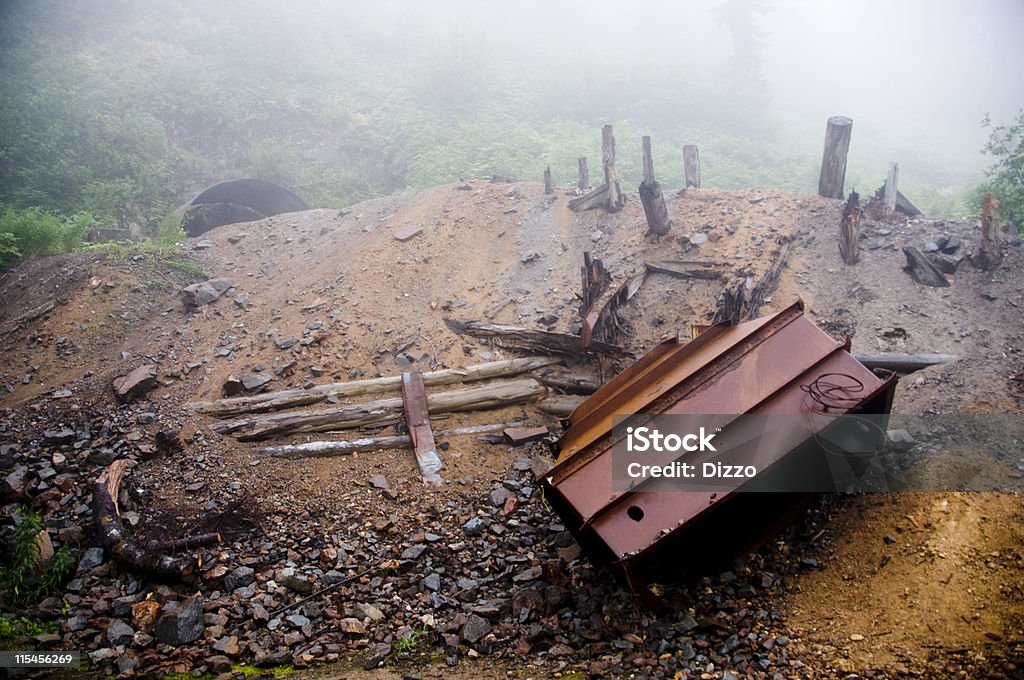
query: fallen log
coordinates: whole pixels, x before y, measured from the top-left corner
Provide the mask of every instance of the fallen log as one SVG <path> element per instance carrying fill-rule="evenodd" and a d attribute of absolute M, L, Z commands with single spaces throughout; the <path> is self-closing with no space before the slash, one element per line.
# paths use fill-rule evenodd
<path fill-rule="evenodd" d="M 725 273 L 722 269 L 717 269 L 715 264 L 705 262 L 688 260 L 657 260 L 644 263 L 647 271 L 656 273 L 660 273 L 681 278 L 690 278 L 712 280 L 721 278 Z"/>
<path fill-rule="evenodd" d="M 361 404 L 348 405 L 313 411 L 287 412 L 253 416 L 215 423 L 210 428 L 221 434 L 233 434 L 241 441 L 256 441 L 280 435 L 350 429 L 393 424 L 403 419 L 403 399 L 390 398 Z M 533 378 L 498 382 L 484 386 L 427 395 L 427 404 L 432 415 L 453 412 L 483 410 L 528 402 L 539 399 L 547 393 L 547 389 Z"/>
<path fill-rule="evenodd" d="M 902 249 L 908 263 L 904 268 L 913 279 L 919 283 L 934 287 L 949 287 L 949 282 L 945 277 L 920 250 L 915 247 L 909 246 Z"/>
<path fill-rule="evenodd" d="M 547 331 L 543 331 L 508 325 L 494 324 L 477 321 L 464 321 L 452 319 L 445 319 L 445 323 L 455 333 L 488 340 L 496 346 L 528 352 L 532 354 L 560 355 L 581 359 L 601 354 L 617 357 L 626 357 L 630 354 L 621 347 L 602 342 L 594 341 L 585 349 L 580 347 L 580 338 L 574 335 Z"/>
<path fill-rule="evenodd" d="M 576 198 L 569 201 L 568 206 L 573 212 L 580 212 L 601 207 L 606 207 L 608 204 L 608 186 L 603 184 L 581 197 Z"/>
<path fill-rule="evenodd" d="M 56 302 L 51 300 L 46 302 L 39 306 L 22 314 L 16 318 L 8 321 L 0 327 L 0 336 L 9 334 L 23 327 L 24 324 L 42 316 L 53 310 L 56 306 Z"/>
<path fill-rule="evenodd" d="M 393 449 L 413 449 L 412 439 L 408 434 L 402 435 L 369 436 L 346 440 L 322 440 L 258 448 L 258 454 L 272 457 L 288 459 L 342 456 L 355 453 Z M 438 438 L 502 432 L 507 428 L 524 426 L 523 420 L 506 423 L 496 423 L 458 428 L 442 431 L 437 434 Z"/>
<path fill-rule="evenodd" d="M 249 413 L 257 413 L 318 403 L 332 397 L 339 398 L 401 390 L 401 376 L 389 376 L 381 378 L 325 384 L 306 389 L 295 389 L 270 392 L 249 396 L 221 399 L 210 402 L 195 402 L 187 405 L 190 409 L 222 418 Z M 429 387 L 460 383 L 465 383 L 494 378 L 513 376 L 557 364 L 560 360 L 553 356 L 510 359 L 469 366 L 461 369 L 446 369 L 423 374 L 424 384 Z"/>
<path fill-rule="evenodd" d="M 580 395 L 558 395 L 549 397 L 537 402 L 536 407 L 541 411 L 548 414 L 563 418 L 568 417 L 586 398 Z"/>
<path fill-rule="evenodd" d="M 191 558 L 175 558 L 152 551 L 127 537 L 117 504 L 117 499 L 121 482 L 127 470 L 134 466 L 135 462 L 128 459 L 121 459 L 111 463 L 99 476 L 93 484 L 93 513 L 95 526 L 100 544 L 117 560 L 151 574 L 181 578 L 189 576 L 196 568 L 196 561 Z"/>
<path fill-rule="evenodd" d="M 773 265 L 761 278 L 751 291 L 745 316 L 747 321 L 757 318 L 760 308 L 777 286 L 783 269 L 787 262 L 790 249 L 790 244 L 788 240 L 783 240 L 777 257 Z"/>
<path fill-rule="evenodd" d="M 574 394 L 591 394 L 599 389 L 602 383 L 592 376 L 583 376 L 553 369 L 544 369 L 533 374 L 542 384 Z"/>
<path fill-rule="evenodd" d="M 853 357 L 869 369 L 882 369 L 889 370 L 899 373 L 911 373 L 932 366 L 956 361 L 959 357 L 955 355 L 932 353 L 908 354 L 895 353 L 877 354 L 864 354 L 854 353 Z"/>

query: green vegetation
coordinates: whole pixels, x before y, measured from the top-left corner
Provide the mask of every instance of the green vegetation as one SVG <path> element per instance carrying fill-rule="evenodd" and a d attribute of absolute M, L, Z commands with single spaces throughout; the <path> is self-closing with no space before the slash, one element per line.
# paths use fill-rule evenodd
<path fill-rule="evenodd" d="M 1005 218 L 1012 210 L 1017 218 L 1019 231 L 1024 227 L 1024 109 L 1021 109 L 1015 122 L 1008 125 L 994 126 L 987 114 L 983 121 L 983 126 L 991 130 L 989 139 L 984 148 L 985 152 L 994 158 L 994 164 L 987 170 L 988 181 L 977 190 L 976 203 L 980 205 L 980 198 L 983 193 L 991 193 L 1000 203 L 1000 212 Z"/>
<path fill-rule="evenodd" d="M 23 638 L 27 638 L 46 633 L 54 633 L 58 627 L 57 622 L 41 622 L 25 617 L 16 617 L 0 616 L 0 646 L 5 648 L 9 644 Z"/>
<path fill-rule="evenodd" d="M 73 569 L 75 562 L 66 546 L 62 546 L 54 555 L 49 564 L 43 572 L 39 574 L 40 549 L 37 538 L 43 528 L 40 515 L 23 507 L 19 512 L 20 520 L 14 532 L 12 549 L 6 564 L 0 567 L 0 588 L 5 598 L 13 604 L 23 604 L 30 601 L 40 599 L 62 585 Z"/>
<path fill-rule="evenodd" d="M 89 213 L 79 213 L 66 217 L 47 212 L 37 207 L 32 207 L 23 210 L 4 208 L 0 213 L 0 266 L 6 265 L 18 257 L 49 255 L 72 250 L 82 243 L 90 230 L 97 223 Z"/>
<path fill-rule="evenodd" d="M 578 156 L 588 156 L 594 181 L 600 173 L 600 124 L 615 124 L 620 179 L 631 188 L 640 181 L 639 136 L 652 134 L 659 179 L 668 187 L 682 186 L 682 145 L 699 145 L 706 186 L 815 191 L 823 125 L 800 125 L 774 117 L 760 72 L 761 44 L 750 28 L 763 3 L 741 3 L 720 16 L 738 44 L 731 58 L 705 61 L 697 72 L 654 59 L 640 72 L 628 65 L 581 55 L 564 69 L 553 69 L 546 53 L 557 45 L 539 45 L 533 57 L 504 60 L 510 38 L 463 29 L 418 9 L 381 6 L 370 12 L 358 3 L 303 2 L 283 12 L 278 5 L 199 4 L 169 0 L 133 3 L 122 0 L 9 0 L 0 14 L 0 208 L 0 264 L 75 247 L 90 226 L 133 228 L 168 250 L 180 235 L 171 210 L 211 183 L 236 177 L 259 177 L 287 185 L 315 207 L 338 207 L 381 195 L 494 174 L 538 181 L 549 164 L 557 184 L 574 185 Z M 900 159 L 906 192 L 928 213 L 961 212 L 976 169 L 925 144 L 910 145 L 860 136 L 855 130 L 847 182 L 862 191 L 882 184 L 888 159 Z M 406 29 L 414 21 L 423 29 L 411 35 Z"/>
<path fill-rule="evenodd" d="M 412 629 L 408 634 L 396 637 L 392 643 L 390 656 L 392 660 L 409 655 L 415 652 L 424 644 L 428 641 L 430 633 L 429 627 L 424 624 L 420 624 Z"/>

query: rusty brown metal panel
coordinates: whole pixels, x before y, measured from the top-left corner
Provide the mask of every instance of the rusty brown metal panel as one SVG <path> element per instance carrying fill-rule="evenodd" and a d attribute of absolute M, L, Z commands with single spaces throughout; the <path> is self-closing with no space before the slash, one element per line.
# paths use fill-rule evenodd
<path fill-rule="evenodd" d="M 439 474 L 441 462 L 436 450 L 435 442 L 429 422 L 429 413 L 423 376 L 419 371 L 402 373 L 402 397 L 406 423 L 414 448 L 418 466 L 424 483 L 441 484 L 442 480 Z"/>
<path fill-rule="evenodd" d="M 613 415 L 722 414 L 728 426 L 731 414 L 809 414 L 821 406 L 812 402 L 805 388 L 826 374 L 841 374 L 861 383 L 865 389 L 831 410 L 832 415 L 854 412 L 868 403 L 888 414 L 896 379 L 879 379 L 849 354 L 849 344 L 836 342 L 802 314 L 802 306 L 795 305 L 783 312 L 725 329 L 715 327 L 690 344 L 662 343 L 577 409 L 578 417 L 560 441 L 561 456 L 543 480 L 571 530 L 587 545 L 601 547 L 616 561 L 640 559 L 658 543 L 681 533 L 707 510 L 736 493 L 736 488 L 715 492 L 649 491 L 643 483 L 629 491 L 612 491 Z M 749 426 L 739 421 L 732 429 L 724 428 L 725 438 L 743 445 L 748 437 L 759 437 L 755 454 L 758 470 L 768 470 L 809 441 L 815 431 L 783 430 L 770 435 L 742 429 Z M 687 459 L 701 463 L 700 456 Z"/>
<path fill-rule="evenodd" d="M 559 463 L 592 444 L 601 433 L 610 431 L 612 417 L 618 413 L 639 413 L 647 410 L 650 405 L 699 371 L 704 381 L 714 375 L 705 368 L 717 359 L 748 352 L 775 332 L 802 316 L 802 304 L 798 303 L 779 313 L 733 326 L 716 326 L 690 343 L 666 348 L 660 346 L 656 348 L 657 354 L 652 361 L 639 360 L 640 367 L 634 372 L 621 375 L 610 383 L 607 391 L 595 393 L 592 398 L 597 403 L 588 406 L 589 399 L 579 408 L 585 408 L 583 417 L 577 419 L 559 441 L 560 452 Z M 722 365 L 729 366 L 731 360 Z"/>

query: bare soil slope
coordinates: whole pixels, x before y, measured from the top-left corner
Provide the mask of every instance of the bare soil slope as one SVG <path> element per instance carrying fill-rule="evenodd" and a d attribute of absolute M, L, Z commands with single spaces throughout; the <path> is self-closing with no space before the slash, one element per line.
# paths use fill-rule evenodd
<path fill-rule="evenodd" d="M 451 333 L 444 318 L 477 319 L 571 332 L 579 319 L 580 268 L 585 250 L 604 260 L 618 285 L 650 259 L 707 259 L 728 266 L 731 281 L 758 281 L 788 239 L 792 249 L 779 286 L 762 311 L 775 311 L 802 297 L 812 319 L 837 336 L 852 335 L 854 351 L 948 352 L 962 359 L 902 379 L 893 410 L 905 412 L 1020 411 L 1020 389 L 1012 377 L 1024 367 L 1022 248 L 1010 246 L 1002 269 L 989 275 L 963 262 L 949 289 L 923 288 L 902 271 L 901 248 L 956 234 L 971 251 L 975 225 L 947 220 L 863 224 L 862 263 L 845 268 L 837 255 L 840 202 L 768 191 L 694 190 L 667 198 L 675 229 L 661 241 L 645 240 L 646 223 L 635 194 L 619 214 L 570 212 L 565 194 L 547 195 L 535 184 L 474 181 L 363 203 L 344 210 L 314 210 L 219 228 L 187 244 L 196 264 L 234 284 L 225 296 L 193 313 L 184 308 L 177 290 L 197 277 L 148 257 L 117 258 L 88 253 L 24 264 L 0 279 L 0 325 L 54 299 L 56 309 L 5 334 L 2 361 L 4 470 L 29 469 L 29 495 L 44 512 L 57 542 L 88 548 L 88 483 L 102 467 L 102 446 L 145 459 L 133 473 L 129 509 L 162 509 L 181 518 L 229 506 L 245 493 L 258 500 L 263 534 L 204 551 L 204 563 L 225 566 L 204 572 L 209 628 L 200 641 L 174 649 L 129 642 L 134 668 L 214 668 L 211 656 L 310 663 L 365 653 L 372 660 L 420 625 L 431 631 L 431 647 L 448 659 L 479 655 L 501 664 L 537 664 L 544 675 L 575 667 L 597 674 L 703 672 L 718 678 L 726 671 L 758 677 L 831 677 L 835 672 L 946 674 L 963 669 L 1013 676 L 1023 641 L 1021 497 L 1007 494 L 876 496 L 825 499 L 801 527 L 728 576 L 679 587 L 675 618 L 653 619 L 629 606 L 629 595 L 571 554 L 564 531 L 533 490 L 530 468 L 544 465 L 545 452 L 488 445 L 472 437 L 452 437 L 443 453 L 445 486 L 423 488 L 410 451 L 383 451 L 339 459 L 275 460 L 209 429 L 212 420 L 184 407 L 189 402 L 218 398 L 229 375 L 273 374 L 272 389 L 473 364 L 514 354 Z M 724 283 L 651 275 L 623 312 L 630 331 L 622 343 L 637 356 L 664 337 L 711 320 Z M 116 647 L 104 634 L 126 614 L 109 603 L 153 591 L 149 583 L 130 589 L 115 565 L 105 564 L 79 575 L 66 639 L 89 650 Z M 256 571 L 254 600 L 271 615 L 303 596 L 274 584 L 279 568 L 296 568 L 320 587 L 330 571 L 360 578 L 300 610 L 312 627 L 280 622 L 272 629 L 237 592 L 221 592 L 224 573 L 241 565 Z M 158 365 L 161 386 L 135 405 L 116 406 L 108 383 L 144 362 Z M 434 428 L 514 420 L 558 426 L 529 406 L 447 418 Z M 158 430 L 178 428 L 186 450 L 158 457 L 145 445 Z M 39 477 L 39 467 L 59 451 L 67 454 L 69 482 L 59 488 Z M 464 524 L 476 516 L 492 527 L 482 538 L 467 534 Z M 508 598 L 539 598 L 547 604 L 509 610 Z M 75 445 L 43 436 L 62 427 L 75 432 Z M 474 616 L 488 629 L 480 638 L 465 633 Z M 352 609 L 355 602 L 375 605 L 383 617 Z M 388 491 L 367 484 L 374 475 L 385 475 Z M 745 595 L 732 580 L 738 575 L 752 584 Z M 751 619 L 760 608 L 770 612 L 769 620 Z"/>

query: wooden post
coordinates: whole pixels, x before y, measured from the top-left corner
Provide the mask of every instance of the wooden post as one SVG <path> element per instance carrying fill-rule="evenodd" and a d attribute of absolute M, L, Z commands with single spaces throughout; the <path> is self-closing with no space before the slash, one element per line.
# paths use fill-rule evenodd
<path fill-rule="evenodd" d="M 578 188 L 581 190 L 585 190 L 589 188 L 589 174 L 587 162 L 587 157 L 581 157 L 578 159 L 579 171 L 579 179 Z"/>
<path fill-rule="evenodd" d="M 615 166 L 615 143 L 612 125 L 604 125 L 602 131 L 602 149 L 603 167 L 607 192 L 607 201 L 606 205 L 609 212 L 616 212 L 622 208 L 625 202 L 617 177 Z"/>
<path fill-rule="evenodd" d="M 650 136 L 642 136 L 642 156 L 643 178 L 644 182 L 655 180 L 653 165 L 653 161 L 651 149 L 651 140 Z"/>
<path fill-rule="evenodd" d="M 544 178 L 545 194 L 549 194 L 553 193 L 552 179 L 551 174 L 550 165 L 544 170 Z"/>
<path fill-rule="evenodd" d="M 999 202 L 988 193 L 983 196 L 982 205 L 981 228 L 981 238 L 979 264 L 982 269 L 988 271 L 999 265 L 1002 258 L 997 215 Z"/>
<path fill-rule="evenodd" d="M 852 119 L 841 116 L 836 116 L 828 118 L 819 182 L 819 195 L 824 197 L 842 199 L 844 195 L 844 187 L 847 158 L 852 128 Z"/>
<path fill-rule="evenodd" d="M 685 187 L 695 187 L 699 188 L 701 185 L 700 166 L 699 153 L 696 145 L 685 145 L 683 149 L 685 176 Z"/>
<path fill-rule="evenodd" d="M 648 225 L 648 230 L 645 235 L 653 234 L 658 237 L 664 236 L 671 229 L 671 223 L 660 185 L 655 179 L 650 136 L 642 136 L 642 152 L 643 180 L 638 188 Z"/>
<path fill-rule="evenodd" d="M 899 171 L 898 164 L 894 162 L 890 163 L 884 190 L 884 203 L 887 213 L 895 212 L 898 194 L 898 181 Z"/>
<path fill-rule="evenodd" d="M 861 214 L 859 203 L 859 196 L 856 191 L 852 191 L 844 207 L 840 225 L 839 250 L 844 263 L 848 265 L 855 265 L 859 260 L 859 225 Z"/>

